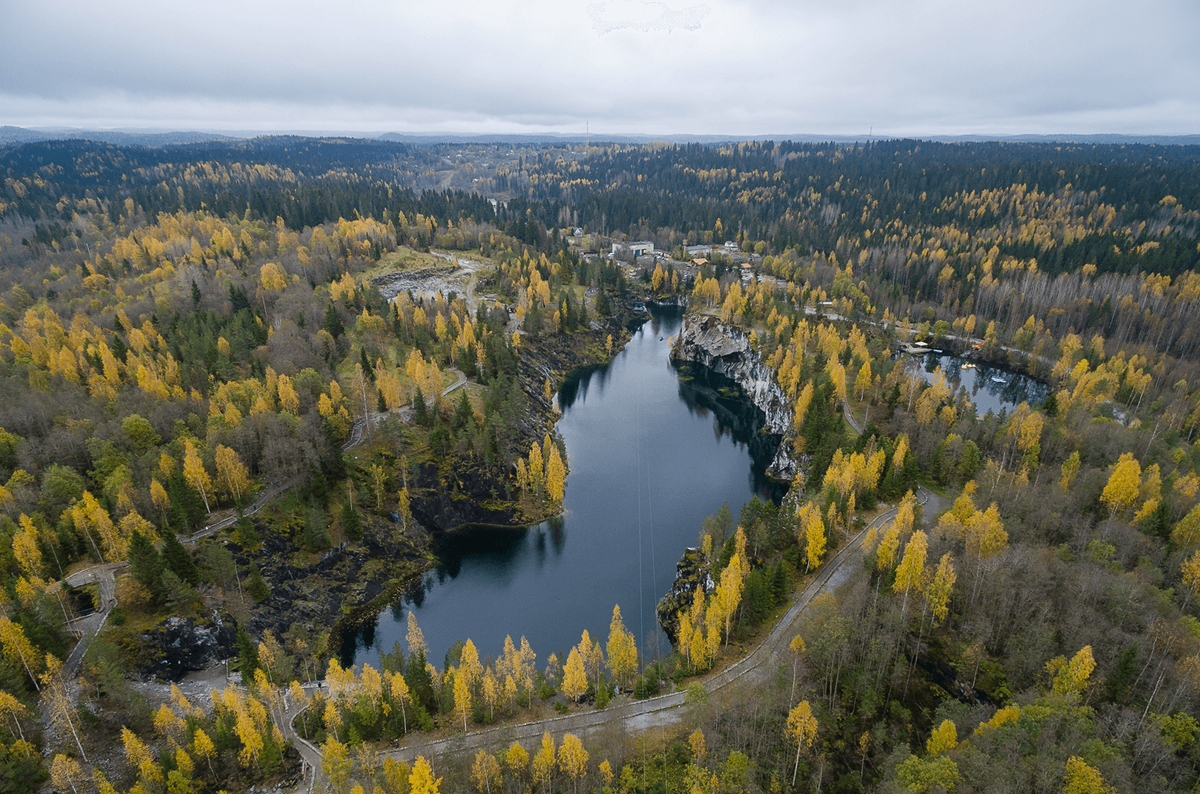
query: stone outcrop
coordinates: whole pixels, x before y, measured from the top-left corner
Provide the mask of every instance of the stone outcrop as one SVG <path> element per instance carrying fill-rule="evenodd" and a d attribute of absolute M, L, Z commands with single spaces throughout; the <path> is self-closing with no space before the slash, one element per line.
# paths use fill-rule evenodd
<path fill-rule="evenodd" d="M 677 571 L 671 591 L 662 597 L 656 607 L 657 619 L 673 646 L 677 646 L 679 621 L 678 616 L 681 609 L 686 609 L 691 606 L 696 589 L 702 587 L 707 594 L 715 588 L 709 565 L 704 560 L 700 549 L 688 547 L 677 565 Z"/>
<path fill-rule="evenodd" d="M 776 381 L 770 368 L 752 347 L 747 334 L 722 322 L 717 317 L 701 315 L 688 315 L 683 320 L 679 340 L 672 353 L 673 359 L 700 363 L 735 381 L 765 417 L 765 431 L 784 440 L 779 446 L 772 464 L 767 470 L 768 476 L 787 481 L 792 481 L 798 471 L 798 464 L 786 439 L 791 430 L 792 412 L 786 394 Z"/>
<path fill-rule="evenodd" d="M 214 611 L 209 619 L 171 617 L 142 633 L 140 646 L 141 658 L 140 672 L 144 676 L 178 683 L 187 673 L 204 670 L 218 663 L 236 656 L 237 624 L 228 614 Z"/>

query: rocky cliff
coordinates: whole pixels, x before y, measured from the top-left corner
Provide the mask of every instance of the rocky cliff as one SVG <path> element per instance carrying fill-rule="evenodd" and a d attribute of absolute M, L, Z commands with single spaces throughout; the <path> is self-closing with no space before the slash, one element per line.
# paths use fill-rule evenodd
<path fill-rule="evenodd" d="M 657 604 L 656 611 L 658 621 L 673 646 L 678 646 L 679 615 L 681 611 L 685 611 L 691 606 L 696 589 L 702 588 L 706 594 L 710 593 L 716 588 L 710 569 L 699 548 L 688 547 L 677 565 L 676 575 L 671 591 L 664 595 Z"/>
<path fill-rule="evenodd" d="M 735 381 L 751 400 L 765 415 L 765 431 L 783 440 L 767 473 L 776 479 L 791 481 L 797 473 L 798 465 L 790 445 L 786 439 L 791 430 L 792 412 L 786 395 L 775 379 L 771 370 L 751 346 L 747 334 L 711 316 L 689 315 L 684 318 L 678 342 L 672 353 L 674 359 L 702 364 Z"/>

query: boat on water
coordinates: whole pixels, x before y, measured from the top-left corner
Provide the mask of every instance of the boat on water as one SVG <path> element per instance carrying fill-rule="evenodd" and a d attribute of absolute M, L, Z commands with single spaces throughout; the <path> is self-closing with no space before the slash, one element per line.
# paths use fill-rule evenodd
<path fill-rule="evenodd" d="M 966 362 L 961 365 L 962 370 L 972 369 L 976 369 L 977 365 L 972 362 Z"/>
<path fill-rule="evenodd" d="M 990 379 L 992 382 L 999 383 L 1007 383 L 1006 379 L 1002 377 L 993 375 Z"/>

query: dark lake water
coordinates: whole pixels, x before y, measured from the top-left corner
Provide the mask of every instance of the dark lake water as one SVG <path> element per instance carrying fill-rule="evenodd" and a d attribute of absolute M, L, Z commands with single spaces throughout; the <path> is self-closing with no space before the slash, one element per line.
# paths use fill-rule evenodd
<path fill-rule="evenodd" d="M 918 356 L 901 354 L 901 359 L 906 366 L 919 370 L 926 382 L 931 382 L 937 367 L 941 367 L 950 386 L 956 393 L 961 389 L 965 389 L 968 399 L 975 405 L 978 416 L 983 417 L 990 411 L 998 415 L 1002 410 L 1011 411 L 1023 401 L 1033 406 L 1045 399 L 1048 393 L 1047 385 L 1025 375 L 959 356 L 932 352 Z M 962 368 L 963 364 L 973 365 L 966 369 Z"/>
<path fill-rule="evenodd" d="M 541 668 L 552 651 L 562 660 L 586 628 L 593 638 L 607 639 L 613 605 L 619 603 L 626 627 L 639 638 L 645 659 L 668 655 L 671 647 L 655 619 L 655 603 L 672 585 L 676 564 L 685 548 L 696 543 L 702 520 L 727 502 L 735 517 L 752 495 L 777 499 L 783 494 L 763 473 L 775 453 L 774 441 L 760 432 L 763 415 L 744 400 L 732 382 L 699 366 L 674 367 L 668 357 L 669 338 L 679 332 L 680 312 L 656 312 L 610 364 L 575 375 L 558 394 L 563 415 L 557 426 L 565 441 L 570 466 L 562 518 L 524 529 L 468 527 L 443 535 L 435 548 L 441 563 L 414 591 L 361 630 L 345 661 L 378 665 L 379 654 L 404 641 L 407 610 L 413 610 L 430 648 L 430 661 L 440 666 L 446 651 L 457 641 L 471 638 L 482 657 L 500 655 L 505 635 L 528 638 Z"/>

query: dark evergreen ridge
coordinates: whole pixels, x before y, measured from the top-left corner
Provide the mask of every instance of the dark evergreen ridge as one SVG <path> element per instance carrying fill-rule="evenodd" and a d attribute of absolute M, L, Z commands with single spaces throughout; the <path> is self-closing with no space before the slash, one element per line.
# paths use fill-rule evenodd
<path fill-rule="evenodd" d="M 602 232 L 671 229 L 694 241 L 720 219 L 731 238 L 740 231 L 746 239 L 768 240 L 774 252 L 794 245 L 804 251 L 836 250 L 840 239 L 853 239 L 894 221 L 912 226 L 953 224 L 970 233 L 997 221 L 989 216 L 966 217 L 965 210 L 944 208 L 941 203 L 961 191 L 1003 190 L 1017 184 L 1046 193 L 1071 188 L 1076 192 L 1093 193 L 1116 208 L 1126 222 L 1151 221 L 1164 197 L 1171 195 L 1186 207 L 1200 206 L 1200 146 L 1178 146 L 1083 144 L 934 143 L 908 140 L 847 147 L 834 144 L 748 143 L 717 147 L 700 145 L 612 148 L 572 165 L 567 187 L 558 179 L 539 179 L 526 197 L 512 201 L 511 211 L 527 210 L 550 226 L 567 205 L 580 223 Z M 1051 260 L 1042 261 L 1046 251 L 1035 244 L 1002 246 L 1000 253 L 1020 258 L 1038 256 L 1042 270 L 1064 273 L 1091 261 L 1103 272 L 1147 271 L 1177 274 L 1194 266 L 1196 244 L 1187 237 L 1167 237 L 1149 256 L 1131 253 L 1133 241 L 1123 234 L 1095 231 L 1053 251 Z M 812 210 L 838 204 L 836 223 L 814 219 Z M 529 166 L 535 171 L 556 171 L 545 156 Z M 879 202 L 875 216 L 863 218 L 874 202 Z M 706 179 L 705 170 L 719 175 Z"/>

